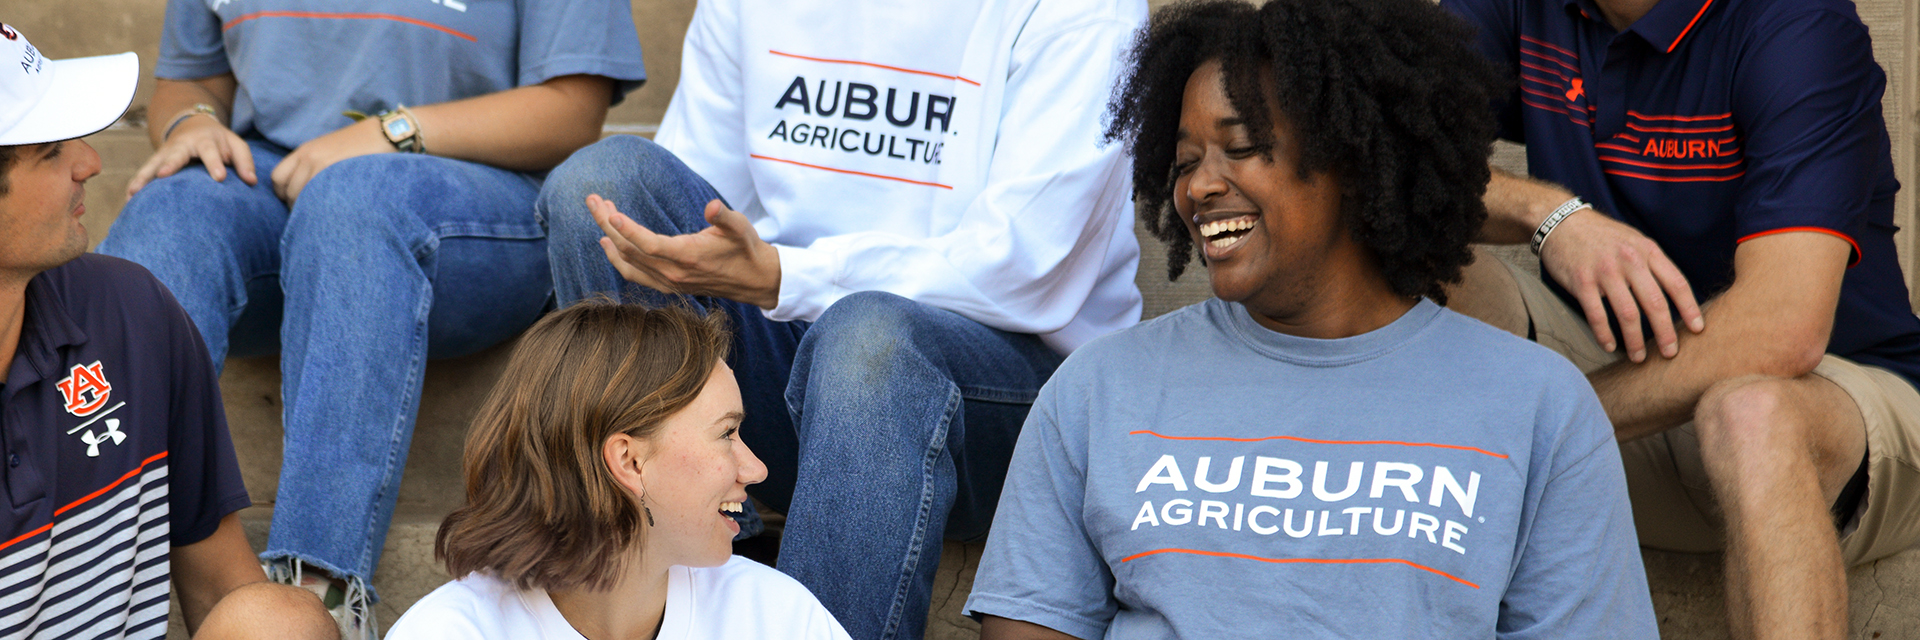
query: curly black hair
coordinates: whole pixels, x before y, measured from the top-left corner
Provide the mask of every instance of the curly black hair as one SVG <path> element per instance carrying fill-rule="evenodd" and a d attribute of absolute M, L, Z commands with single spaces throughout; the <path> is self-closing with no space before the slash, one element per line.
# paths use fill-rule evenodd
<path fill-rule="evenodd" d="M 1274 0 L 1258 8 L 1237 0 L 1201 0 L 1177 3 L 1159 10 L 1137 37 L 1128 58 L 1132 68 L 1110 102 L 1106 140 L 1123 142 L 1132 155 L 1135 190 L 1147 228 L 1168 245 L 1168 279 L 1178 279 L 1192 255 L 1193 243 L 1173 206 L 1175 145 L 1185 87 L 1195 70 L 1208 61 L 1220 61 L 1227 97 L 1259 147 L 1273 148 L 1271 107 L 1293 125 L 1301 177 L 1330 172 L 1342 181 L 1341 215 L 1353 236 L 1372 252 L 1395 294 L 1426 297 L 1445 304 L 1443 283 L 1458 282 L 1472 255 L 1468 245 L 1487 217 L 1482 198 L 1490 176 L 1487 161 L 1496 129 L 1491 107 L 1506 85 L 1499 70 L 1474 49 L 1471 27 L 1428 0 Z"/>

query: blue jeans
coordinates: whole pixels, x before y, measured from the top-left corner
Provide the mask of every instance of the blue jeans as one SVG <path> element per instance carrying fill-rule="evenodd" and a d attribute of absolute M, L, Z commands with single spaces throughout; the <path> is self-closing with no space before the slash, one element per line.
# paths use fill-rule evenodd
<path fill-rule="evenodd" d="M 715 298 L 696 302 L 728 313 L 737 331 L 731 363 L 740 382 L 747 416 L 741 435 L 770 469 L 766 482 L 748 488 L 753 497 L 788 515 L 777 567 L 808 586 L 856 639 L 917 638 L 923 635 L 943 538 L 977 541 L 987 533 L 1017 436 L 1033 398 L 1062 359 L 1035 336 L 996 330 L 951 312 L 882 292 L 861 292 L 836 302 L 814 323 L 770 321 L 754 306 Z M 718 195 L 710 185 L 667 151 L 642 138 L 618 135 L 577 152 L 550 175 L 536 206 L 548 224 L 556 293 L 562 305 L 599 292 L 637 301 L 664 301 L 665 295 L 622 281 L 596 243 L 601 234 L 582 204 L 587 193 L 599 193 L 638 222 L 659 233 L 684 234 L 706 227 L 701 208 Z"/>
<path fill-rule="evenodd" d="M 233 174 L 217 183 L 197 164 L 146 186 L 129 201 L 98 250 L 143 264 L 172 291 L 200 330 L 217 365 L 226 357 L 281 352 L 284 438 L 283 464 L 266 559 L 295 558 L 344 578 L 366 581 L 379 563 L 410 441 L 427 359 L 470 354 L 514 336 L 544 312 L 551 290 L 543 228 L 531 208 L 540 183 L 530 176 L 463 161 L 413 154 L 382 154 L 344 160 L 316 174 L 290 209 L 273 194 L 268 175 L 288 151 L 257 140 L 251 143 L 260 185 L 250 187 Z"/>

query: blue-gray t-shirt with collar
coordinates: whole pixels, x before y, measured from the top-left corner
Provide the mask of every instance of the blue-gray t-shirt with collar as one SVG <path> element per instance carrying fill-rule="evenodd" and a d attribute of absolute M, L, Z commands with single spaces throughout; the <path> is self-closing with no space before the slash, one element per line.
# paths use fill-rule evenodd
<path fill-rule="evenodd" d="M 162 79 L 191 80 L 232 72 L 238 81 L 230 128 L 242 135 L 256 135 L 288 149 L 352 123 L 343 110 L 378 113 L 399 104 L 418 106 L 474 97 L 577 73 L 616 79 L 615 103 L 646 78 L 629 0 L 215 0 L 169 0 L 156 75 Z M 553 125 L 530 120 L 522 125 L 537 130 Z M 430 149 L 432 132 L 424 132 Z"/>
<path fill-rule="evenodd" d="M 967 611 L 1036 623 L 1082 638 L 1368 637 L 1497 638 L 1656 638 L 1657 632 L 1613 433 L 1589 384 L 1568 362 L 1543 348 L 1424 301 L 1384 328 L 1346 339 L 1314 340 L 1277 333 L 1255 323 L 1242 306 L 1213 299 L 1097 340 L 1074 352 L 1042 390 L 1020 436 Z"/>

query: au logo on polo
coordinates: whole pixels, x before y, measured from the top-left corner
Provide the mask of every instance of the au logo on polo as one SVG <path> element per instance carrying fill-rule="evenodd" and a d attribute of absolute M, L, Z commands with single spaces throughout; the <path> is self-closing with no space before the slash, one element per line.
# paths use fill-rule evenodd
<path fill-rule="evenodd" d="M 59 381 L 56 385 L 63 397 L 65 410 L 74 416 L 81 417 L 89 416 L 100 410 L 108 401 L 112 387 L 105 377 L 101 361 L 96 361 L 86 365 L 74 365 L 70 370 L 69 376 Z"/>

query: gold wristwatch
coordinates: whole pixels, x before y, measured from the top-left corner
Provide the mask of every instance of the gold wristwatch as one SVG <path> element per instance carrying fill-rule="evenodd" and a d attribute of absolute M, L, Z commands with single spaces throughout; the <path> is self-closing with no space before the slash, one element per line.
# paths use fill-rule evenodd
<path fill-rule="evenodd" d="M 379 116 L 380 128 L 387 140 L 402 152 L 413 153 L 426 153 L 423 138 L 417 120 L 405 105 L 398 105 L 395 109 Z"/>

